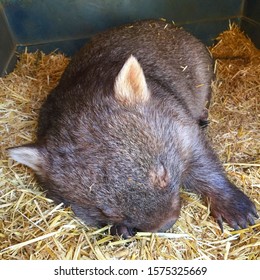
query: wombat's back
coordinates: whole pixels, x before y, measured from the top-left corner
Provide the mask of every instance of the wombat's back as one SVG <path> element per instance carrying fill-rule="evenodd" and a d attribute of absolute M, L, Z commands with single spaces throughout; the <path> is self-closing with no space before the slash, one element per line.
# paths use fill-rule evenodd
<path fill-rule="evenodd" d="M 114 81 L 120 70 L 130 55 L 134 55 L 137 59 L 143 69 L 149 87 L 154 94 L 160 94 L 163 92 L 167 92 L 176 96 L 190 111 L 195 119 L 199 120 L 207 102 L 210 98 L 210 85 L 212 77 L 212 60 L 205 46 L 197 39 L 182 29 L 176 27 L 172 24 L 162 21 L 150 20 L 146 21 L 142 21 L 115 28 L 95 36 L 74 58 L 65 72 L 59 86 L 68 88 L 77 86 L 87 88 L 84 93 L 84 98 L 99 98 L 100 95 L 109 95 L 113 94 Z M 163 87 L 163 90 L 158 90 L 158 87 Z"/>

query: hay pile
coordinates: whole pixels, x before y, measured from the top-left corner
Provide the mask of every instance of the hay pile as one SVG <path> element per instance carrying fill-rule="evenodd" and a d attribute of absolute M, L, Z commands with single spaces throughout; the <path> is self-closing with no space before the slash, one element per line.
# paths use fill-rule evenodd
<path fill-rule="evenodd" d="M 233 232 L 226 224 L 223 235 L 207 209 L 197 195 L 182 193 L 184 200 L 180 219 L 171 230 L 164 234 L 140 234 L 128 240 L 124 240 L 109 235 L 106 227 L 101 229 L 91 228 L 80 223 L 73 215 L 70 209 L 66 209 L 61 205 L 55 205 L 40 189 L 35 180 L 31 170 L 8 159 L 5 148 L 30 142 L 34 139 L 38 112 L 43 100 L 51 89 L 56 85 L 69 60 L 61 54 L 46 55 L 39 52 L 34 54 L 28 53 L 21 55 L 15 71 L 0 80 L 0 109 L 1 115 L 0 124 L 1 154 L 0 177 L 0 259 L 152 259 L 251 259 L 260 259 L 260 224 L 258 220 L 256 225 L 250 228 Z M 239 187 L 254 201 L 259 211 L 260 208 L 259 141 L 259 123 L 260 53 L 236 26 L 231 26 L 230 30 L 226 31 L 217 38 L 218 43 L 210 50 L 216 59 L 216 80 L 213 84 L 214 98 L 211 106 L 209 134 L 230 178 Z"/>

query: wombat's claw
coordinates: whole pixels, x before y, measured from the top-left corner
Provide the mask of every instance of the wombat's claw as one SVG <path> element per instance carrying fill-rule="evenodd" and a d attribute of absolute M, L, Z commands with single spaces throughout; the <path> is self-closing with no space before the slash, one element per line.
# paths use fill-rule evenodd
<path fill-rule="evenodd" d="M 256 219 L 259 219 L 259 216 L 257 212 L 256 208 L 253 209 L 253 214 Z M 250 218 L 251 218 L 251 217 L 250 216 Z"/>
<path fill-rule="evenodd" d="M 220 228 L 222 233 L 224 232 L 223 225 L 223 221 L 221 217 L 217 219 L 217 224 L 218 224 Z"/>
<path fill-rule="evenodd" d="M 242 228 L 245 228 L 246 227 L 244 223 L 243 225 L 241 224 L 238 226 L 238 224 L 234 222 L 231 223 L 230 221 L 229 225 L 235 230 L 239 230 L 239 226 Z M 221 230 L 222 234 L 224 231 L 223 224 L 223 220 L 221 216 L 217 218 L 216 221 Z"/>
<path fill-rule="evenodd" d="M 248 217 L 249 225 L 251 226 L 255 224 L 254 218 L 251 216 Z M 256 216 L 254 216 L 257 218 L 260 218 Z"/>
<path fill-rule="evenodd" d="M 236 231 L 240 229 L 239 228 L 238 224 L 234 223 L 233 222 L 230 226 Z"/>

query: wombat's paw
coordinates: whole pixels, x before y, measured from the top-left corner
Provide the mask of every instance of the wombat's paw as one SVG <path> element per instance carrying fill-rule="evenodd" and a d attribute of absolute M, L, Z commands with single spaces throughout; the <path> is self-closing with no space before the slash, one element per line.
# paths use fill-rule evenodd
<path fill-rule="evenodd" d="M 230 226 L 236 230 L 240 228 L 245 228 L 249 225 L 255 225 L 255 218 L 259 218 L 258 217 L 257 211 L 255 206 L 246 195 L 243 194 L 240 190 L 236 190 L 232 195 L 227 198 L 225 196 L 216 198 L 211 198 L 211 214 L 216 220 L 222 232 L 223 232 L 223 221 L 227 222 Z"/>
<path fill-rule="evenodd" d="M 110 232 L 113 236 L 114 235 L 122 236 L 122 238 L 127 239 L 135 235 L 135 233 L 136 233 L 134 229 L 129 228 L 123 225 L 114 225 L 110 228 Z"/>

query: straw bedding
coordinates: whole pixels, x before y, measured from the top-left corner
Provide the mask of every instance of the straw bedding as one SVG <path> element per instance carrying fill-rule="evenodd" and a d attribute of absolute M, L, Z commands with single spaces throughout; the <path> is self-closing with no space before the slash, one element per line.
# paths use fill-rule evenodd
<path fill-rule="evenodd" d="M 47 198 L 36 182 L 31 170 L 8 159 L 5 149 L 12 146 L 24 144 L 34 140 L 39 109 L 48 92 L 58 83 L 61 74 L 70 60 L 60 54 L 53 53 L 48 55 L 38 52 L 22 54 L 14 71 L 0 80 L 0 110 L 1 114 L 0 125 L 1 154 L 0 177 L 0 259 L 153 259 L 247 259 L 251 260 L 260 259 L 260 225 L 259 220 L 250 228 L 234 231 L 225 224 L 223 235 L 214 220 L 209 214 L 209 210 L 196 195 L 182 192 L 183 205 L 180 219 L 169 232 L 157 234 L 139 233 L 128 241 L 110 235 L 107 227 L 100 229 L 89 227 L 83 224 L 75 217 L 70 209 L 54 203 Z M 219 155 L 231 180 L 253 200 L 259 212 L 260 203 L 259 114 L 260 68 L 260 53 L 246 36 L 234 25 L 217 38 L 217 44 L 211 48 L 211 52 L 216 61 L 215 67 L 216 79 L 213 83 L 213 99 L 210 111 L 210 123 L 208 132 L 215 149 Z"/>

